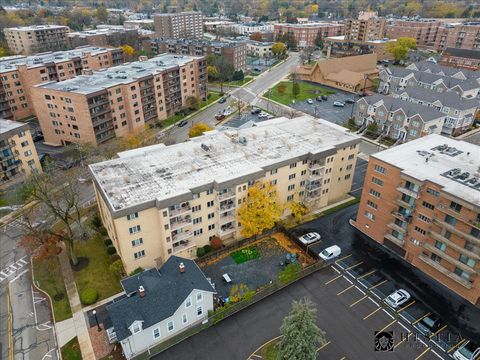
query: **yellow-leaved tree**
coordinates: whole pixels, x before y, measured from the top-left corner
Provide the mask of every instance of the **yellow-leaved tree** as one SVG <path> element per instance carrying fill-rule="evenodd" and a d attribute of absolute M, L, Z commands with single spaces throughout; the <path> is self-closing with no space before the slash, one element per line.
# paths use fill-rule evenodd
<path fill-rule="evenodd" d="M 298 223 L 304 215 L 308 212 L 308 208 L 302 203 L 294 201 L 291 201 L 287 203 L 287 208 L 291 210 L 291 214 L 294 218 Z"/>
<path fill-rule="evenodd" d="M 247 201 L 242 204 L 238 210 L 238 221 L 240 222 L 242 227 L 240 232 L 243 237 L 250 237 L 258 235 L 267 230 L 273 228 L 280 219 L 283 209 L 283 207 L 280 202 L 276 188 L 269 183 L 263 182 L 257 182 L 248 189 L 248 196 Z"/>
<path fill-rule="evenodd" d="M 132 46 L 128 45 L 123 45 L 119 47 L 122 49 L 126 60 L 132 60 L 135 54 L 135 50 Z"/>
<path fill-rule="evenodd" d="M 189 129 L 189 138 L 200 136 L 205 132 L 212 130 L 212 128 L 208 125 L 204 123 L 198 123 L 194 125 Z"/>

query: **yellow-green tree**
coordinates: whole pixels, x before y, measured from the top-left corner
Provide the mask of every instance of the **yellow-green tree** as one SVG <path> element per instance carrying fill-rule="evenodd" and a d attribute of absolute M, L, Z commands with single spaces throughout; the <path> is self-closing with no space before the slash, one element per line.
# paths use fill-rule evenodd
<path fill-rule="evenodd" d="M 272 45 L 272 52 L 275 56 L 279 56 L 285 54 L 287 50 L 287 46 L 282 42 L 277 42 Z"/>
<path fill-rule="evenodd" d="M 408 55 L 409 50 L 416 48 L 416 41 L 414 38 L 406 37 L 400 37 L 394 42 L 389 42 L 387 45 L 387 51 L 391 53 L 395 60 L 396 61 L 400 61 L 405 59 Z"/>
<path fill-rule="evenodd" d="M 135 54 L 135 50 L 132 46 L 128 45 L 122 45 L 121 48 L 123 51 L 125 55 L 126 59 L 127 59 L 131 60 Z"/>
<path fill-rule="evenodd" d="M 241 235 L 245 237 L 250 237 L 258 235 L 264 231 L 273 228 L 280 219 L 283 208 L 279 200 L 276 188 L 269 183 L 263 182 L 258 182 L 249 188 L 247 201 L 242 204 L 238 210 L 238 220 L 241 224 Z"/>
<path fill-rule="evenodd" d="M 218 79 L 219 73 L 218 69 L 215 66 L 211 65 L 209 66 L 207 66 L 207 71 L 210 82 L 211 81 Z"/>
<path fill-rule="evenodd" d="M 297 222 L 299 222 L 304 215 L 308 213 L 308 208 L 302 203 L 294 201 L 291 201 L 287 203 L 287 207 L 291 212 L 292 216 L 294 217 Z"/>
<path fill-rule="evenodd" d="M 189 137 L 191 138 L 200 136 L 205 132 L 212 130 L 212 127 L 204 123 L 198 123 L 194 125 L 189 129 Z"/>

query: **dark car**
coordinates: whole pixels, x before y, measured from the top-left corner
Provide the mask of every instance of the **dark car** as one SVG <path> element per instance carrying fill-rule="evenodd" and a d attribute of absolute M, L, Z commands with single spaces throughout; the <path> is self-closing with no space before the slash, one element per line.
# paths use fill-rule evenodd
<path fill-rule="evenodd" d="M 434 314 L 430 314 L 419 321 L 416 325 L 416 326 L 421 333 L 422 334 L 426 336 L 429 336 L 436 333 L 440 328 L 444 326 L 444 324 L 438 315 Z"/>
<path fill-rule="evenodd" d="M 177 126 L 179 127 L 183 127 L 187 125 L 188 123 L 188 121 L 187 120 L 183 120 L 179 122 Z"/>
<path fill-rule="evenodd" d="M 36 132 L 33 136 L 32 138 L 34 142 L 36 142 L 44 140 L 44 136 L 42 132 Z"/>
<path fill-rule="evenodd" d="M 323 95 L 322 94 L 321 99 L 325 101 L 328 100 L 328 96 L 327 95 Z"/>
<path fill-rule="evenodd" d="M 252 115 L 256 115 L 260 113 L 261 111 L 261 109 L 259 108 L 252 108 L 251 113 Z"/>
<path fill-rule="evenodd" d="M 225 103 L 226 102 L 226 98 L 225 97 L 221 97 L 223 98 L 220 98 L 218 102 L 221 104 Z"/>
<path fill-rule="evenodd" d="M 344 102 L 350 104 L 356 103 L 354 102 L 356 101 L 350 98 L 346 98 Z"/>
<path fill-rule="evenodd" d="M 322 97 L 321 96 L 317 96 L 316 99 L 317 100 L 315 101 L 322 102 Z"/>
<path fill-rule="evenodd" d="M 215 115 L 215 119 L 218 121 L 223 120 L 225 117 L 226 116 L 222 113 L 218 113 L 220 114 Z"/>

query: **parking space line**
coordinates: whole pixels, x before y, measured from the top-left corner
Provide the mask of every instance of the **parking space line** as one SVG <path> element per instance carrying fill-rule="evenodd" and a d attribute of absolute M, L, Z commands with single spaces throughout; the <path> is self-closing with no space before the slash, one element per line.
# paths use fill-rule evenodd
<path fill-rule="evenodd" d="M 346 358 L 344 355 L 343 357 L 338 360 L 345 360 Z"/>
<path fill-rule="evenodd" d="M 389 280 L 386 279 L 384 280 L 379 283 L 378 283 L 375 285 L 369 288 L 369 290 L 373 289 L 383 284 Z"/>
<path fill-rule="evenodd" d="M 361 261 L 360 262 L 345 269 L 345 271 L 352 269 L 364 263 L 365 262 Z"/>
<path fill-rule="evenodd" d="M 443 360 L 443 356 L 442 358 L 435 350 L 431 349 L 432 354 L 433 353 L 439 358 Z"/>
<path fill-rule="evenodd" d="M 317 352 L 321 350 L 325 347 L 331 343 L 331 341 L 329 341 L 327 342 L 321 346 L 317 349 Z"/>
<path fill-rule="evenodd" d="M 432 312 L 428 312 L 428 313 L 424 315 L 418 319 L 413 322 L 412 325 L 414 325 L 420 321 L 424 318 L 432 314 Z"/>
<path fill-rule="evenodd" d="M 262 356 L 255 354 L 253 354 L 252 357 L 257 357 L 261 359 L 262 357 Z"/>
<path fill-rule="evenodd" d="M 394 319 L 394 318 L 387 310 L 383 309 L 383 310 L 385 313 L 386 314 L 391 318 Z"/>
<path fill-rule="evenodd" d="M 397 323 L 404 328 L 408 333 L 412 333 L 411 332 L 405 325 L 400 322 Z"/>
<path fill-rule="evenodd" d="M 355 286 L 357 290 L 363 294 L 364 295 L 366 295 L 366 293 L 357 286 Z"/>
<path fill-rule="evenodd" d="M 344 293 L 350 289 L 354 287 L 354 285 L 352 285 L 348 287 L 338 293 L 337 292 L 337 296 L 338 296 Z"/>
<path fill-rule="evenodd" d="M 443 327 L 438 330 L 434 333 L 429 336 L 429 339 L 431 339 L 442 331 L 446 328 L 447 328 L 447 325 L 444 325 Z"/>
<path fill-rule="evenodd" d="M 389 327 L 394 324 L 397 320 L 394 319 L 394 320 L 387 325 L 383 328 L 380 330 L 379 331 L 379 332 L 383 332 L 384 331 Z"/>
<path fill-rule="evenodd" d="M 341 273 L 337 268 L 332 265 L 331 268 L 337 272 L 339 275 Z"/>
<path fill-rule="evenodd" d="M 404 342 L 407 341 L 412 334 L 411 331 L 407 336 L 407 337 L 402 340 L 394 346 L 394 350 L 395 349 Z"/>
<path fill-rule="evenodd" d="M 412 302 L 403 307 L 396 312 L 399 313 L 403 311 L 412 305 L 416 303 L 416 302 L 414 299 Z"/>
<path fill-rule="evenodd" d="M 336 263 L 338 266 L 338 262 L 339 262 L 352 256 L 352 254 L 350 254 L 348 255 L 343 257 L 335 261 L 335 265 Z"/>
<path fill-rule="evenodd" d="M 378 308 L 379 306 L 379 304 L 370 297 L 369 296 L 369 300 L 374 303 Z"/>
<path fill-rule="evenodd" d="M 411 321 L 401 314 L 398 315 L 403 319 L 403 320 L 409 324 L 411 324 Z"/>
<path fill-rule="evenodd" d="M 365 320 L 372 316 L 373 315 L 377 312 L 381 310 L 383 308 L 379 307 L 363 318 L 363 320 Z"/>
<path fill-rule="evenodd" d="M 342 277 L 344 275 L 338 275 L 338 276 L 326 282 L 325 285 L 327 285 L 338 279 Z"/>
<path fill-rule="evenodd" d="M 344 275 L 345 280 L 349 282 L 351 284 L 353 284 L 353 282 L 346 277 Z"/>
<path fill-rule="evenodd" d="M 356 301 L 350 305 L 349 306 L 350 308 L 354 306 L 362 301 L 368 297 L 368 295 L 365 295 L 365 296 Z"/>
<path fill-rule="evenodd" d="M 376 270 L 373 270 L 356 278 L 357 280 L 363 278 L 372 274 L 376 272 Z"/>
<path fill-rule="evenodd" d="M 417 360 L 424 356 L 429 350 L 430 352 L 430 347 L 427 347 L 421 354 L 414 359 L 415 360 Z"/>
<path fill-rule="evenodd" d="M 447 354 L 448 354 L 457 348 L 467 340 L 465 339 L 463 339 L 449 349 L 447 352 Z"/>

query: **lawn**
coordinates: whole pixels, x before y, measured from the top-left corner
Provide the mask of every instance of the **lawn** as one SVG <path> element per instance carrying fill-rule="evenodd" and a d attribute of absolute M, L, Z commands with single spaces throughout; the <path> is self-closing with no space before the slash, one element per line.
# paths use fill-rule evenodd
<path fill-rule="evenodd" d="M 82 360 L 82 357 L 77 337 L 75 337 L 61 348 L 61 352 L 62 358 L 64 360 Z"/>
<path fill-rule="evenodd" d="M 54 257 L 53 259 L 43 260 L 45 259 L 33 259 L 33 268 L 35 281 L 40 288 L 49 294 L 52 301 L 53 309 L 56 322 L 61 321 L 72 317 L 72 314 L 62 275 L 58 257 Z"/>
<path fill-rule="evenodd" d="M 206 106 L 211 104 L 217 100 L 221 97 L 219 92 L 213 91 L 209 91 L 209 97 L 206 101 L 202 100 L 200 103 L 200 108 L 202 108 Z"/>
<path fill-rule="evenodd" d="M 242 86 L 253 79 L 253 76 L 248 75 L 243 78 L 245 79 L 240 80 L 232 81 L 226 84 L 226 85 L 237 86 L 241 87 Z"/>
<path fill-rule="evenodd" d="M 313 99 L 317 96 L 322 95 L 330 95 L 335 93 L 335 91 L 323 88 L 323 87 L 310 83 L 303 82 L 299 82 L 300 92 L 295 99 L 292 93 L 292 89 L 293 81 L 282 81 L 276 85 L 267 92 L 265 96 L 273 100 L 286 105 L 290 105 L 292 102 L 292 100 L 299 101 L 303 101 L 309 98 Z M 278 92 L 278 89 L 281 84 L 285 85 L 285 92 L 282 94 Z"/>
<path fill-rule="evenodd" d="M 277 360 L 278 356 L 278 351 L 277 347 L 279 343 L 279 339 L 271 342 L 262 348 L 261 351 L 262 358 L 266 360 Z"/>
<path fill-rule="evenodd" d="M 107 298 L 122 291 L 118 277 L 108 269 L 111 263 L 110 257 L 107 253 L 105 245 L 99 236 L 95 236 L 87 241 L 78 242 L 75 246 L 75 252 L 78 258 L 84 257 L 88 258 L 88 265 L 84 268 L 78 271 L 74 271 L 75 280 L 80 295 L 85 288 L 93 288 L 97 290 L 99 296 L 97 301 Z"/>
<path fill-rule="evenodd" d="M 256 259 L 260 257 L 260 254 L 256 248 L 257 247 L 248 247 L 241 249 L 232 253 L 231 256 L 235 262 L 236 264 L 240 264 L 246 262 L 250 260 Z"/>

